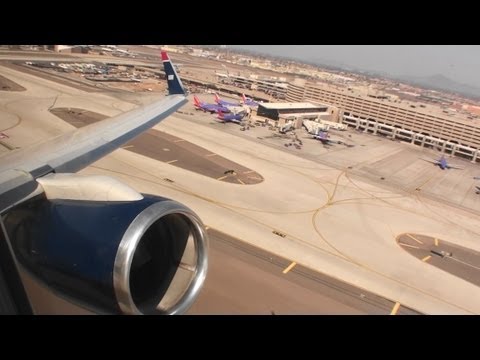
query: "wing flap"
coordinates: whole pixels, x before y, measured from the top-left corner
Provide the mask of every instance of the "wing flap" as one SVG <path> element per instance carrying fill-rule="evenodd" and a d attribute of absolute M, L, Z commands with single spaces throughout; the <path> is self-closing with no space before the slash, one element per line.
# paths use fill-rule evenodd
<path fill-rule="evenodd" d="M 29 197 L 37 191 L 39 186 L 34 177 L 29 173 L 16 170 L 9 170 L 4 172 L 0 173 L 0 212 L 18 203 L 25 198 Z"/>

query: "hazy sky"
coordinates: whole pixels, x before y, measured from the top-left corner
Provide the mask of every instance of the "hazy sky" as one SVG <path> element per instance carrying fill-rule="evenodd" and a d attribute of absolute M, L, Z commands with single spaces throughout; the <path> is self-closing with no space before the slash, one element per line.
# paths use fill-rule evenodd
<path fill-rule="evenodd" d="M 317 61 L 326 60 L 331 64 L 335 63 L 342 64 L 358 69 L 379 71 L 394 75 L 427 76 L 441 74 L 452 80 L 469 85 L 480 87 L 480 45 L 474 45 L 232 45 L 231 48 L 240 48 L 257 51 L 274 55 L 288 56 L 311 61 Z"/>

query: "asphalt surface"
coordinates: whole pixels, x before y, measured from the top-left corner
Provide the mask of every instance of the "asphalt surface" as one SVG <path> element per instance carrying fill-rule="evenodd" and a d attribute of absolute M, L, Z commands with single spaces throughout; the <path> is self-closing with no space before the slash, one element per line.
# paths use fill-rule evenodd
<path fill-rule="evenodd" d="M 257 315 L 314 314 L 341 314 L 348 315 L 364 314 L 387 315 L 396 307 L 396 314 L 408 315 L 420 313 L 398 305 L 394 302 L 326 275 L 313 271 L 298 264 L 292 265 L 292 261 L 282 258 L 238 240 L 233 237 L 209 228 L 210 248 L 209 270 L 206 281 L 199 297 L 187 314 L 253 314 Z"/>
<path fill-rule="evenodd" d="M 451 243 L 434 237 L 416 234 L 403 234 L 397 238 L 397 243 L 410 254 L 424 262 L 450 273 L 474 284 L 480 287 L 480 252 L 471 249 L 456 245 Z"/>
<path fill-rule="evenodd" d="M 248 168 L 185 140 L 154 129 L 150 129 L 122 147 L 124 149 L 188 170 L 222 181 L 227 182 L 244 185 L 261 183 L 264 178 L 256 172 Z M 75 127 L 82 127 L 106 118 L 108 117 L 100 114 L 80 109 L 72 108 L 56 108 L 49 111 Z"/>

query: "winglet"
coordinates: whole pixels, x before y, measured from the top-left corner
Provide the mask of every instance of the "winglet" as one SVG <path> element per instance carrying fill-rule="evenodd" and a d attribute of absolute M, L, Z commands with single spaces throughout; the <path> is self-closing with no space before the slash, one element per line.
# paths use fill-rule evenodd
<path fill-rule="evenodd" d="M 167 52 L 162 50 L 161 52 L 161 56 L 164 67 L 164 69 L 166 76 L 168 85 L 169 95 L 178 94 L 187 95 L 181 81 L 173 65 L 168 56 Z"/>

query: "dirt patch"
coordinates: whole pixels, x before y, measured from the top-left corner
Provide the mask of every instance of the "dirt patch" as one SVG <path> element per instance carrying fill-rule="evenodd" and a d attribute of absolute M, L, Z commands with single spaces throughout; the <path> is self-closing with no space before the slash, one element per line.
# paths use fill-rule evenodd
<path fill-rule="evenodd" d="M 452 274 L 480 287 L 480 252 L 437 238 L 422 234 L 406 233 L 397 237 L 397 242 L 400 247 L 426 264 L 434 266 Z"/>
<path fill-rule="evenodd" d="M 242 185 L 257 184 L 263 181 L 263 177 L 256 172 L 237 163 L 211 152 L 206 149 L 184 140 L 161 131 L 151 129 L 144 133 L 123 146 L 124 149 L 130 151 L 191 171 L 222 181 Z M 53 108 L 50 112 L 65 121 L 78 128 L 88 125 L 107 118 L 107 116 L 78 108 Z"/>
<path fill-rule="evenodd" d="M 55 108 L 50 110 L 50 112 L 65 121 L 74 126 L 78 128 L 100 121 L 107 118 L 108 116 L 101 114 L 77 108 Z"/>
<path fill-rule="evenodd" d="M 0 90 L 3 91 L 24 91 L 27 89 L 22 86 L 8 79 L 1 75 L 0 76 Z"/>

